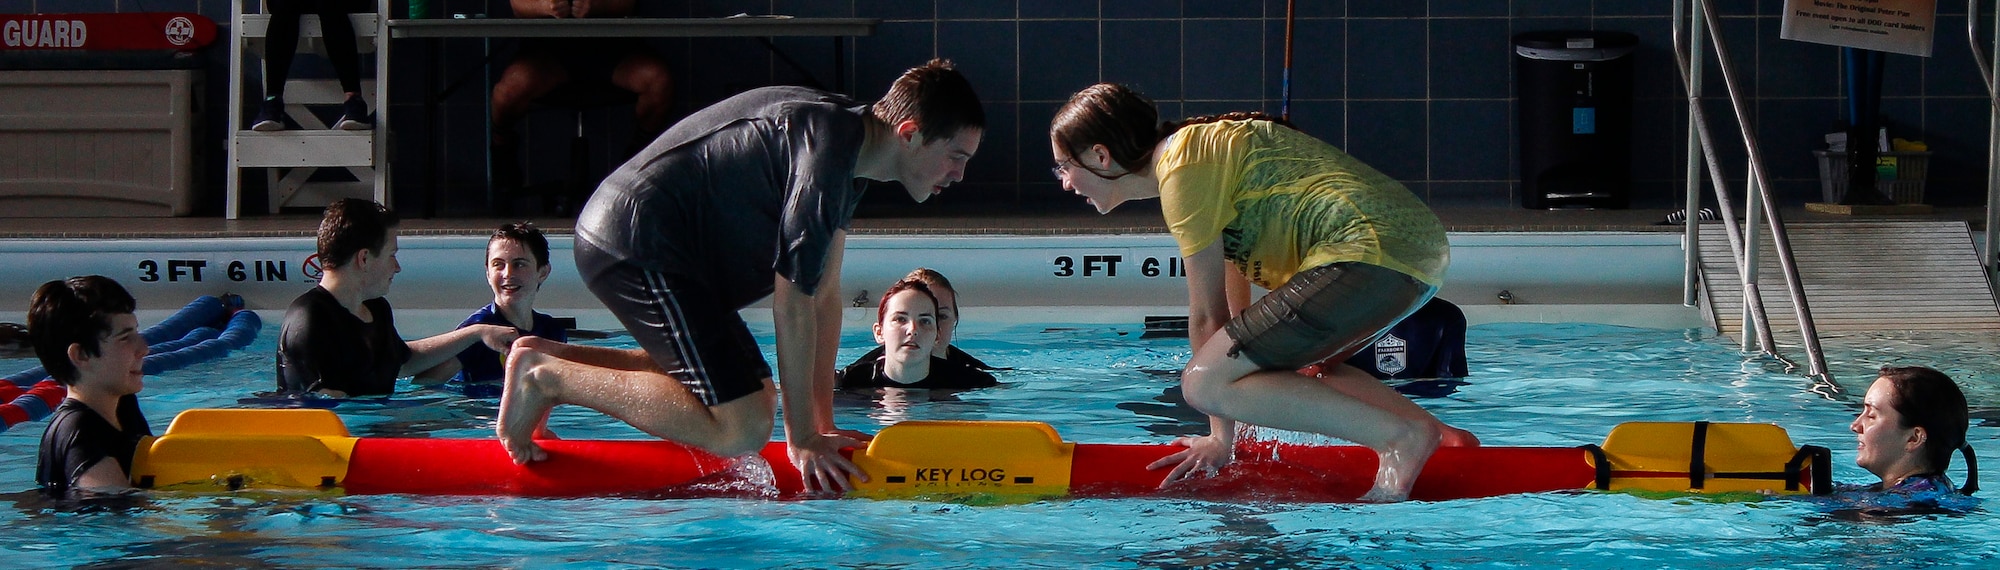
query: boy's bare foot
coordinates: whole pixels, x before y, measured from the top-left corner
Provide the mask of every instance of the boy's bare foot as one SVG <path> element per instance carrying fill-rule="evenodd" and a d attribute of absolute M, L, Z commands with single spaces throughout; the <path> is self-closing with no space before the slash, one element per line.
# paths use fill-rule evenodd
<path fill-rule="evenodd" d="M 533 441 L 537 433 L 547 431 L 543 427 L 548 413 L 554 404 L 554 395 L 547 392 L 537 379 L 540 355 L 530 351 L 516 349 L 510 354 L 507 378 L 504 385 L 496 428 L 497 435 L 513 461 L 520 464 L 548 459 L 546 451 Z"/>

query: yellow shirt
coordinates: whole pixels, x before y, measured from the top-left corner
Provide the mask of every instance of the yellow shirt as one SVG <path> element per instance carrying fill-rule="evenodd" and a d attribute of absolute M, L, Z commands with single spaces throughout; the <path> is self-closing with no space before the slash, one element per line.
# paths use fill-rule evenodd
<path fill-rule="evenodd" d="M 1298 131 L 1265 120 L 1215 121 L 1186 127 L 1172 135 L 1156 161 L 1165 220 L 1183 256 L 1190 256 L 1220 242 L 1225 254 L 1253 283 L 1270 290 L 1282 285 L 1299 271 L 1341 262 L 1361 262 L 1393 270 L 1439 287 L 1450 256 L 1444 227 L 1427 206 L 1401 184 L 1330 145 Z"/>

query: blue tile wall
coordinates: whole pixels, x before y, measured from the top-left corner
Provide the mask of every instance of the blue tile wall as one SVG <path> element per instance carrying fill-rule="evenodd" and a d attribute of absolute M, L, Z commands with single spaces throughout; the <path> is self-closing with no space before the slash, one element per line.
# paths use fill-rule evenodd
<path fill-rule="evenodd" d="M 1182 96 L 1182 22 L 1178 20 L 1105 20 L 1102 25 L 1102 71 L 1097 80 L 1123 83 L 1134 86 L 1156 100 L 1179 100 Z M 1050 87 L 1055 91 L 1076 91 L 1082 85 L 1055 85 Z M 1057 100 L 1068 99 L 1065 94 Z"/>
<path fill-rule="evenodd" d="M 1592 15 L 1592 0 L 1537 0 L 1536 1 L 1510 2 L 1512 15 L 1517 18 L 1562 17 L 1579 18 L 1586 18 Z M 1661 11 L 1665 12 L 1668 8 L 1662 6 Z"/>
<path fill-rule="evenodd" d="M 1034 18 L 1072 18 L 1093 19 L 1099 16 L 1100 6 L 1094 2 L 1080 2 L 1072 0 L 1024 0 L 1019 5 L 1020 17 L 1025 19 Z"/>
<path fill-rule="evenodd" d="M 1348 15 L 1347 9 L 1348 3 L 1344 0 L 1309 0 L 1301 2 L 1294 0 L 1265 0 L 1265 16 L 1273 18 L 1283 18 L 1289 4 L 1297 18 L 1342 18 Z"/>
<path fill-rule="evenodd" d="M 1182 39 L 1184 64 L 1182 93 L 1185 99 L 1206 100 L 1256 100 L 1263 98 L 1265 80 L 1262 62 L 1265 55 L 1264 26 L 1257 20 L 1187 20 L 1183 27 Z"/>
<path fill-rule="evenodd" d="M 1474 100 L 1433 100 L 1429 105 L 1429 124 L 1448 128 L 1434 128 L 1429 131 L 1429 178 L 1437 180 L 1489 180 L 1497 178 L 1491 173 L 1507 171 L 1511 148 L 1510 125 L 1507 101 L 1498 99 Z"/>
<path fill-rule="evenodd" d="M 1427 41 L 1426 23 L 1419 19 L 1351 19 L 1348 24 L 1347 46 L 1349 73 L 1348 96 L 1357 99 L 1413 99 L 1426 97 Z"/>
<path fill-rule="evenodd" d="M 874 35 L 852 40 L 856 57 L 851 59 L 855 75 L 853 84 L 856 96 L 866 98 L 876 97 L 905 70 L 937 56 L 936 41 L 937 25 L 929 21 L 884 21 L 876 27 Z M 870 57 L 859 57 L 864 54 Z"/>
<path fill-rule="evenodd" d="M 1429 0 L 1429 17 L 1438 18 L 1463 17 L 1504 17 L 1508 15 L 1509 2 L 1502 2 L 1491 0 Z"/>
<path fill-rule="evenodd" d="M 1475 182 L 1434 182 L 1429 184 L 1425 193 L 1418 195 L 1429 204 L 1435 206 L 1501 208 L 1514 207 L 1519 202 L 1512 194 L 1513 189 L 1507 181 L 1477 181 Z"/>
<path fill-rule="evenodd" d="M 1017 17 L 1017 3 L 1012 0 L 987 0 L 974 2 L 951 0 L 939 0 L 937 9 L 938 19 L 1009 19 Z"/>
<path fill-rule="evenodd" d="M 1345 102 L 1337 100 L 1296 100 L 1292 102 L 1290 121 L 1301 130 L 1318 138 L 1343 147 L 1347 139 L 1347 111 Z"/>
<path fill-rule="evenodd" d="M 201 0 L 143 0 L 143 2 L 136 3 L 132 2 L 124 2 L 133 7 L 143 7 L 146 11 L 159 12 L 183 12 L 200 13 Z"/>
<path fill-rule="evenodd" d="M 1061 102 L 1023 102 L 1018 107 L 1018 116 L 1020 127 L 1018 145 L 1015 149 L 1004 149 L 988 144 L 982 146 L 981 156 L 974 160 L 981 160 L 990 153 L 1018 152 L 1018 180 L 1024 184 L 1057 182 L 1050 171 L 1054 161 L 1048 135 L 1049 126 Z"/>
<path fill-rule="evenodd" d="M 795 70 L 758 40 L 719 38 L 648 40 L 676 73 L 675 115 L 683 115 L 743 89 L 770 84 L 844 84 L 861 100 L 876 97 L 901 71 L 936 56 L 954 58 L 979 89 L 993 124 L 966 181 L 932 204 L 913 206 L 893 188 L 871 193 L 870 204 L 983 211 L 998 207 L 1088 212 L 1047 177 L 1046 128 L 1053 111 L 1074 91 L 1098 80 L 1133 84 L 1160 103 L 1163 117 L 1240 110 L 1280 111 L 1287 0 L 648 0 L 641 10 L 657 17 L 715 17 L 741 12 L 881 19 L 874 35 L 841 43 L 819 38 L 778 38 L 772 45 L 806 70 Z M 1295 2 L 1290 108 L 1295 124 L 1399 178 L 1431 204 L 1459 207 L 1505 207 L 1519 200 L 1512 37 L 1527 30 L 1628 30 L 1642 39 L 1635 53 L 1634 207 L 1675 207 L 1681 199 L 1687 113 L 1672 50 L 1670 3 L 1615 0 L 1308 0 Z M 1781 0 L 1715 0 L 1715 8 L 1776 193 L 1792 203 L 1818 199 L 1818 168 L 1810 152 L 1843 119 L 1842 72 L 1838 48 L 1779 39 Z M 1896 137 L 1923 139 L 1934 150 L 1927 197 L 1935 205 L 1974 205 L 1983 202 L 1988 119 L 1984 91 L 1962 36 L 1965 9 L 1948 1 L 1940 4 L 1932 57 L 1887 56 L 1882 115 Z M 426 43 L 398 44 L 393 86 L 399 161 L 395 185 L 418 197 L 428 180 L 424 159 L 432 138 L 442 137 L 443 212 L 468 211 L 484 194 L 485 76 L 505 63 L 504 53 L 490 63 L 478 40 L 443 41 L 441 84 L 461 82 L 432 126 L 421 120 Z M 1731 189 L 1741 192 L 1745 154 L 1713 51 L 1706 51 L 1704 106 Z M 225 24 L 231 0 L 0 0 L 0 12 L 195 10 Z M 208 172 L 220 173 L 227 56 L 218 48 L 210 56 Z M 587 119 L 604 130 L 592 159 L 605 162 L 629 129 L 612 109 Z M 436 0 L 446 13 L 508 14 L 505 0 Z"/>
<path fill-rule="evenodd" d="M 1037 164 L 1050 162 L 1046 159 L 1030 161 L 1035 155 L 1024 156 L 1021 150 L 1023 141 L 1046 141 L 1046 123 L 1030 129 L 1020 123 L 1017 102 L 986 102 L 985 107 L 987 122 L 977 159 L 968 164 L 965 181 L 978 184 L 999 184 L 1011 187 L 1005 194 L 1012 195 L 1011 186 L 1021 182 L 1019 163 L 1025 161 Z M 1047 156 L 1046 142 L 1032 146 L 1043 149 L 1039 156 Z M 1037 133 L 1032 136 L 1022 136 L 1024 132 Z"/>
<path fill-rule="evenodd" d="M 1427 8 L 1424 2 L 1408 0 L 1348 0 L 1348 16 L 1359 18 L 1420 18 L 1424 16 Z"/>
<path fill-rule="evenodd" d="M 1291 85 L 1293 99 L 1341 99 L 1347 94 L 1345 20 L 1326 18 L 1300 18 L 1293 25 Z M 1272 80 L 1267 82 L 1266 98 L 1282 99 L 1284 68 L 1284 21 L 1275 19 L 1266 27 L 1267 52 L 1273 56 L 1266 58 L 1265 74 Z"/>
<path fill-rule="evenodd" d="M 779 0 L 772 3 L 769 13 L 791 15 L 797 17 L 853 17 L 855 8 L 851 2 L 827 2 L 816 0 Z"/>
<path fill-rule="evenodd" d="M 1078 88 L 1096 82 L 1100 76 L 1098 41 L 1099 25 L 1096 20 L 1028 20 L 1020 22 L 1020 64 L 1022 75 L 1036 79 L 1020 82 L 1020 99 L 1063 101 Z"/>
<path fill-rule="evenodd" d="M 1504 99 L 1510 95 L 1509 75 L 1503 71 L 1511 65 L 1511 36 L 1505 18 L 1465 18 L 1461 19 L 1433 19 L 1430 23 L 1429 41 L 1430 96 L 1436 98 L 1465 98 Z"/>
<path fill-rule="evenodd" d="M 1016 21 L 968 20 L 945 20 L 938 23 L 938 56 L 952 59 L 967 77 L 984 101 L 1016 101 L 1020 90 L 1018 67 L 1019 60 L 1017 48 L 1020 22 Z M 921 64 L 920 59 L 908 62 L 905 67 Z"/>
<path fill-rule="evenodd" d="M 1127 18 L 1182 18 L 1181 2 L 1177 0 L 1110 0 L 1100 2 L 1103 17 L 1110 19 Z"/>
<path fill-rule="evenodd" d="M 862 17 L 880 18 L 886 20 L 925 20 L 934 19 L 937 15 L 937 4 L 927 1 L 890 0 L 854 0 L 855 16 Z"/>
<path fill-rule="evenodd" d="M 1264 8 L 1260 3 L 1237 0 L 1183 0 L 1182 4 L 1183 16 L 1192 19 L 1238 18 L 1260 18 L 1264 16 Z"/>
<path fill-rule="evenodd" d="M 1941 15 L 1937 17 L 1935 28 L 1940 31 L 1936 37 L 1931 57 L 1920 60 L 1924 68 L 1923 83 L 1923 94 L 1929 96 L 1953 96 L 1980 97 L 1984 95 L 1984 89 L 1971 52 L 1955 33 L 1948 37 L 1942 30 L 1965 30 L 1965 17 L 1961 15 Z M 1983 47 L 1990 50 L 1990 36 L 1982 35 Z"/>
<path fill-rule="evenodd" d="M 1350 103 L 1347 111 L 1349 128 L 1346 151 L 1384 173 L 1405 182 L 1427 180 L 1429 167 L 1428 136 L 1429 123 L 1427 102 L 1418 100 L 1372 101 L 1357 100 Z"/>

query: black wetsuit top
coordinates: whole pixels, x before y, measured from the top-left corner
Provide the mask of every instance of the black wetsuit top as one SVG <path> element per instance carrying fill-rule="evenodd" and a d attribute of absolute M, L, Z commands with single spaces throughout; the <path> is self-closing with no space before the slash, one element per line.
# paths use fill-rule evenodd
<path fill-rule="evenodd" d="M 140 438 L 154 434 L 139 407 L 136 395 L 120 397 L 116 413 L 122 430 L 117 428 L 79 400 L 67 399 L 52 413 L 42 438 L 36 480 L 50 496 L 66 497 L 81 476 L 102 460 L 111 459 L 117 461 L 121 471 L 129 475 L 134 454 Z"/>
<path fill-rule="evenodd" d="M 296 299 L 288 309 L 280 334 L 276 368 L 278 389 L 285 392 L 307 392 L 321 390 L 337 390 L 351 396 L 393 394 L 400 369 L 412 356 L 409 347 L 397 333 L 390 304 L 382 297 L 364 301 L 364 305 L 373 316 L 373 322 L 365 322 L 342 306 L 327 290 L 316 286 Z"/>
<path fill-rule="evenodd" d="M 943 358 L 955 366 L 963 366 L 985 371 L 1003 370 L 1004 369 L 986 363 L 977 358 L 970 355 L 953 344 L 947 348 L 947 355 Z M 880 359 L 885 353 L 884 347 L 877 345 L 876 347 L 849 364 L 846 368 L 853 368 Z"/>
<path fill-rule="evenodd" d="M 1370 373 L 1379 379 L 1463 378 L 1469 375 L 1465 351 L 1466 320 L 1462 311 L 1452 303 L 1434 297 L 1428 303 L 1393 327 L 1374 343 L 1364 347 L 1345 362 Z"/>
<path fill-rule="evenodd" d="M 858 359 L 838 373 L 838 387 L 842 389 L 857 388 L 890 387 L 926 389 L 968 389 L 990 387 L 998 384 L 997 379 L 987 371 L 994 368 L 954 347 L 948 348 L 948 356 L 944 358 L 932 356 L 929 375 L 925 379 L 911 383 L 900 383 L 890 379 L 883 372 L 882 368 L 884 350 L 879 347 Z"/>
<path fill-rule="evenodd" d="M 580 214 L 575 236 L 620 259 L 667 276 L 678 287 L 705 287 L 730 308 L 742 308 L 774 292 L 774 274 L 783 276 L 811 294 L 820 282 L 833 233 L 848 228 L 865 183 L 854 178 L 865 133 L 866 108 L 840 95 L 801 87 L 768 87 L 748 91 L 715 104 L 680 121 L 604 180 Z"/>

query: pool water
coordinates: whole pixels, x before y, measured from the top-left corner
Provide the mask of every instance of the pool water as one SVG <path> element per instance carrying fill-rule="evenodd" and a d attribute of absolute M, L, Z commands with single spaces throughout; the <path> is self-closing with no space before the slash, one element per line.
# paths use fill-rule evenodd
<path fill-rule="evenodd" d="M 41 421 L 0 433 L 0 495 L 13 507 L 0 512 L 0 546 L 10 567 L 191 563 L 231 566 L 804 567 L 1314 567 L 1350 565 L 1441 568 L 1530 567 L 1827 567 L 1991 566 L 2000 554 L 2000 526 L 1987 505 L 1952 513 L 1858 518 L 1818 501 L 1795 499 L 1644 498 L 1616 493 L 1564 492 L 1442 502 L 1375 505 L 1076 499 L 996 506 L 876 500 L 626 499 L 531 499 L 496 497 L 351 496 L 321 493 L 157 494 L 133 509 L 61 509 L 32 490 Z M 1789 429 L 1795 442 L 1833 448 L 1836 481 L 1863 482 L 1847 427 L 1875 368 L 1884 364 L 1929 365 L 1943 370 L 1964 385 L 1975 409 L 1970 439 L 1979 450 L 1999 457 L 2000 339 L 1970 335 L 1853 336 L 1827 339 L 1833 371 L 1852 393 L 1829 399 L 1769 360 L 1740 354 L 1730 340 L 1697 330 L 1661 330 L 1575 324 L 1476 325 L 1467 334 L 1472 376 L 1448 395 L 1418 400 L 1437 415 L 1495 445 L 1566 446 L 1598 442 L 1619 422 L 1642 420 L 1772 421 Z M 960 330 L 960 347 L 1000 367 L 1001 387 L 944 397 L 842 398 L 838 425 L 870 432 L 901 419 L 1031 419 L 1049 422 L 1074 442 L 1160 442 L 1206 429 L 1170 392 L 1189 351 L 1185 339 L 1142 339 L 1140 325 L 985 325 L 973 320 Z M 149 378 L 141 402 L 157 432 L 185 408 L 246 406 L 241 399 L 271 387 L 275 325 L 251 348 L 215 364 Z M 390 403 L 348 403 L 337 409 L 356 435 L 491 438 L 496 401 L 410 387 Z M 569 406 L 556 411 L 551 426 L 568 438 L 639 438 L 643 434 L 594 412 Z M 868 349 L 866 331 L 849 326 L 842 363 Z M 1963 460 L 1954 459 L 1953 480 L 1964 482 Z M 9 372 L 32 364 L 10 359 L 0 367 Z M 593 343 L 617 346 L 630 339 L 615 337 Z M 769 329 L 759 332 L 769 354 Z"/>

